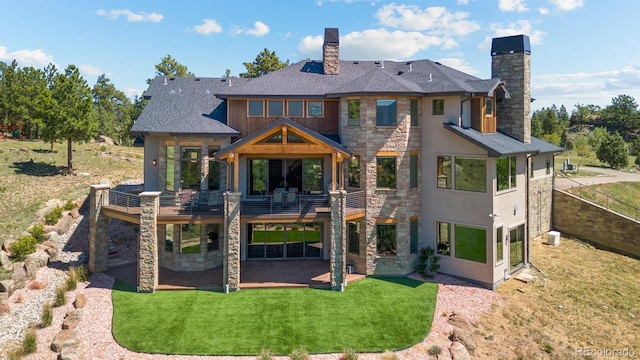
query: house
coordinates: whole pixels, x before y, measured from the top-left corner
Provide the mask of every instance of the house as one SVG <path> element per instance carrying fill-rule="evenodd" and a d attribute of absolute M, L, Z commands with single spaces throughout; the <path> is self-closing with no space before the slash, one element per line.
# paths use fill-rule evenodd
<path fill-rule="evenodd" d="M 144 137 L 144 192 L 135 196 L 140 205 L 123 210 L 116 198 L 129 196 L 98 185 L 92 187 L 91 245 L 90 268 L 94 271 L 106 270 L 106 225 L 110 216 L 140 223 L 139 290 L 154 291 L 160 266 L 177 271 L 199 271 L 222 266 L 223 284 L 229 290 L 239 289 L 241 266 L 246 261 L 277 259 L 329 259 L 330 284 L 336 290 L 345 285 L 347 270 L 369 275 L 404 275 L 412 272 L 420 247 L 433 247 L 441 258 L 441 272 L 494 288 L 528 263 L 528 240 L 550 231 L 554 154 L 564 150 L 530 135 L 530 47 L 527 35 L 492 39 L 492 79 L 480 79 L 431 60 L 399 61 L 348 61 L 339 59 L 339 37 L 337 28 L 326 28 L 322 60 L 304 60 L 254 79 L 222 78 L 155 78 L 144 95 L 150 101 L 130 131 Z"/>

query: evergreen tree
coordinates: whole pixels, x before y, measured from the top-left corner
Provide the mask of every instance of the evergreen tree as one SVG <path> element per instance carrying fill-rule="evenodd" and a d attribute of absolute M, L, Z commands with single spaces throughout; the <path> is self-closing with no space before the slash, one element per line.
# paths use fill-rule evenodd
<path fill-rule="evenodd" d="M 286 62 L 282 62 L 278 57 L 274 51 L 271 51 L 264 47 L 264 50 L 257 55 L 255 60 L 251 63 L 245 62 L 243 64 L 248 71 L 240 74 L 240 77 L 247 78 L 255 78 L 268 73 L 287 67 L 289 65 L 289 61 L 287 58 Z"/>

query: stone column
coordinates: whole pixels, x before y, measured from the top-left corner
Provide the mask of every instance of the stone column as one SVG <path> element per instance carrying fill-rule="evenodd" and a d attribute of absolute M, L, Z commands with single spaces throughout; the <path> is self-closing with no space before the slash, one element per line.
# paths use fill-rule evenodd
<path fill-rule="evenodd" d="M 223 263 L 223 286 L 228 286 L 228 291 L 238 291 L 240 282 L 240 234 L 241 228 L 240 223 L 241 193 L 237 192 L 226 192 L 223 194 L 224 202 L 224 231 L 223 252 L 224 256 Z"/>
<path fill-rule="evenodd" d="M 141 292 L 153 292 L 156 288 L 158 284 L 159 263 L 158 265 L 157 219 L 159 208 L 159 197 L 161 192 L 144 192 L 139 194 L 140 200 L 140 224 L 139 241 L 138 290 Z"/>
<path fill-rule="evenodd" d="M 341 291 L 346 284 L 346 238 L 347 234 L 346 227 L 346 191 L 340 190 L 341 191 L 329 192 L 329 196 L 331 213 L 331 232 L 330 249 L 331 253 L 330 260 L 330 284 L 332 289 Z"/>
<path fill-rule="evenodd" d="M 109 220 L 107 216 L 102 215 L 102 206 L 108 204 L 110 185 L 99 184 L 90 186 L 90 217 L 89 240 L 90 245 L 89 252 L 89 268 L 91 272 L 102 272 L 108 270 L 108 232 Z"/>

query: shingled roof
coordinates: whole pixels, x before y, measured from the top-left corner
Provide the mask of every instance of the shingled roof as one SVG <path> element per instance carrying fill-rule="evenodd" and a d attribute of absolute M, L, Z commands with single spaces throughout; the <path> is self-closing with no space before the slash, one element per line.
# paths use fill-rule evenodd
<path fill-rule="evenodd" d="M 213 95 L 217 92 L 222 92 L 234 85 L 244 83 L 247 79 L 233 79 L 230 87 L 227 79 L 219 78 L 171 78 L 158 76 L 154 79 L 142 96 L 149 100 L 142 113 L 134 123 L 130 132 L 134 134 L 159 133 L 194 135 L 212 135 L 237 136 L 239 131 L 226 125 L 226 103 Z"/>

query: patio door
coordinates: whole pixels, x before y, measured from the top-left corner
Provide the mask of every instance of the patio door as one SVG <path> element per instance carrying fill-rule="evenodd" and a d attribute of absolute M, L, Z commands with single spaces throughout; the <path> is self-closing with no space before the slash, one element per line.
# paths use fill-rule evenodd
<path fill-rule="evenodd" d="M 250 259 L 291 259 L 320 258 L 322 255 L 322 246 L 321 223 L 257 223 L 253 224 L 248 224 L 248 242 L 247 257 Z"/>
<path fill-rule="evenodd" d="M 511 229 L 510 230 L 510 235 L 509 244 L 510 254 L 509 258 L 510 262 L 510 274 L 520 269 L 524 264 L 525 229 L 524 228 L 524 224 L 523 224 Z"/>
<path fill-rule="evenodd" d="M 297 158 L 289 158 L 285 159 L 248 159 L 248 195 L 263 195 L 272 194 L 278 188 L 283 188 L 288 189 L 295 188 L 297 192 L 305 191 L 305 194 L 321 194 L 323 191 L 322 179 L 323 175 L 322 159 L 318 158 L 301 159 Z"/>

